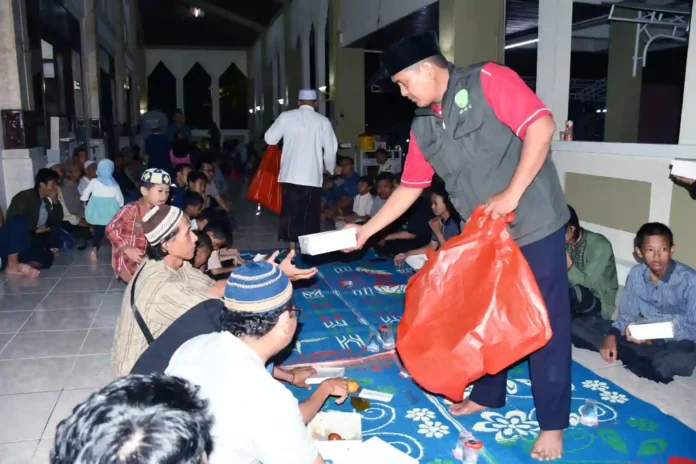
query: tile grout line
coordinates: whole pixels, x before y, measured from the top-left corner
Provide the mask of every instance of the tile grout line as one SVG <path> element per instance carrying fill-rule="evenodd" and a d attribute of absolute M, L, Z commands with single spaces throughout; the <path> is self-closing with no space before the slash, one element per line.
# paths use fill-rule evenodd
<path fill-rule="evenodd" d="M 14 339 L 24 326 L 28 322 L 36 308 L 37 307 L 41 305 L 49 295 L 51 292 L 49 291 L 39 303 L 37 303 L 36 307 L 30 311 L 26 311 L 31 313 L 27 319 L 18 329 L 7 342 L 0 351 L 0 355 L 2 354 L 7 347 Z M 57 280 L 60 281 L 60 279 Z"/>

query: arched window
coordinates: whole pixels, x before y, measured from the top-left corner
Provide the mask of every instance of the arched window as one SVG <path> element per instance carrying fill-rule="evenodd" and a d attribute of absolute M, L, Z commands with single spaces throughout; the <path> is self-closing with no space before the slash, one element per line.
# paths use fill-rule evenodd
<path fill-rule="evenodd" d="M 200 63 L 196 62 L 184 78 L 184 112 L 187 123 L 194 129 L 209 129 L 212 122 L 212 113 L 211 78 Z"/>
<path fill-rule="evenodd" d="M 176 79 L 163 62 L 160 61 L 148 77 L 148 110 L 158 109 L 170 117 L 177 107 L 176 94 Z"/>
<path fill-rule="evenodd" d="M 219 87 L 220 107 L 220 129 L 246 129 L 248 125 L 248 110 L 247 105 L 248 79 L 239 69 L 235 63 L 232 63 L 221 75 L 218 82 Z"/>

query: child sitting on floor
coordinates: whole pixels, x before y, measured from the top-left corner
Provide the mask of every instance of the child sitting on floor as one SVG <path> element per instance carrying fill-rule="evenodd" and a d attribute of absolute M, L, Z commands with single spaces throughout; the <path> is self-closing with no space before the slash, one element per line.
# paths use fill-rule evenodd
<path fill-rule="evenodd" d="M 434 187 L 431 196 L 431 206 L 432 212 L 436 215 L 428 223 L 432 231 L 431 240 L 429 244 L 423 247 L 398 254 L 394 260 L 396 264 L 401 264 L 410 256 L 426 253 L 427 249 L 437 250 L 449 239 L 461 233 L 461 220 L 450 200 L 449 196 L 443 187 Z"/>
<path fill-rule="evenodd" d="M 96 262 L 98 258 L 97 254 L 99 250 L 105 234 L 105 228 L 118 213 L 124 203 L 124 199 L 119 185 L 113 177 L 114 169 L 114 163 L 108 159 L 103 159 L 98 164 L 96 174 L 97 178 L 92 179 L 81 195 L 81 201 L 86 202 L 85 217 L 87 223 L 93 227 L 92 248 L 90 255 L 90 260 Z"/>
<path fill-rule="evenodd" d="M 372 185 L 371 178 L 364 176 L 359 179 L 358 186 L 358 192 L 353 201 L 352 214 L 346 216 L 342 218 L 338 217 L 336 218 L 337 222 L 341 220 L 347 223 L 363 223 L 368 220 L 372 210 L 374 201 L 374 197 L 371 193 Z"/>
<path fill-rule="evenodd" d="M 203 272 L 207 272 L 207 263 L 213 251 L 213 244 L 208 234 L 200 229 L 194 232 L 197 237 L 196 245 L 193 258 L 190 261 L 193 267 Z"/>
<path fill-rule="evenodd" d="M 142 176 L 140 191 L 142 198 L 123 207 L 107 226 L 106 235 L 113 247 L 112 256 L 112 263 L 116 276 L 125 282 L 129 282 L 145 258 L 147 243 L 142 225 L 143 218 L 152 207 L 164 205 L 169 197 L 169 191 L 172 180 L 168 173 L 160 169 L 152 168 L 145 171 Z"/>
<path fill-rule="evenodd" d="M 599 351 L 604 361 L 612 363 L 620 359 L 626 368 L 638 376 L 668 384 L 676 375 L 690 376 L 696 366 L 696 287 L 696 272 L 692 268 L 672 259 L 674 248 L 673 234 L 666 225 L 659 223 L 647 223 L 638 230 L 634 243 L 636 253 L 644 262 L 637 265 L 629 272 L 624 294 L 619 305 L 618 319 L 612 323 L 597 316 L 591 316 L 573 319 L 572 340 L 577 347 Z M 638 322 L 661 321 L 667 318 L 674 320 L 674 339 L 641 341 L 631 337 L 631 326 Z"/>
<path fill-rule="evenodd" d="M 196 220 L 202 211 L 204 206 L 204 198 L 199 193 L 191 191 L 185 191 L 183 198 L 183 210 L 191 222 L 191 229 L 194 231 L 199 230 L 199 228 Z"/>

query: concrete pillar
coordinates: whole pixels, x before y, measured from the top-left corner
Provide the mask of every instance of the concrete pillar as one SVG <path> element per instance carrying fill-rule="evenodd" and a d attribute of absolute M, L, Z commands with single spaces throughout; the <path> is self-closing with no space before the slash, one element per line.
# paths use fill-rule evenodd
<path fill-rule="evenodd" d="M 212 113 L 212 117 L 219 129 L 220 125 L 220 102 L 219 75 L 218 77 L 212 78 L 211 87 Z"/>
<path fill-rule="evenodd" d="M 278 101 L 279 97 L 279 67 L 278 56 L 274 52 L 274 56 L 271 57 L 271 63 L 272 85 L 272 109 L 273 119 L 277 118 L 279 113 L 279 105 Z"/>
<path fill-rule="evenodd" d="M 349 0 L 332 0 L 329 10 L 331 14 L 330 35 L 330 55 L 329 78 L 330 92 L 332 100 L 332 114 L 330 118 L 336 123 L 335 130 L 339 143 L 351 142 L 354 147 L 358 147 L 359 135 L 365 130 L 365 61 L 364 50 L 359 48 L 342 48 L 339 43 L 341 2 Z M 354 156 L 354 149 L 344 154 Z"/>
<path fill-rule="evenodd" d="M 124 21 L 123 2 L 120 0 L 116 0 L 113 7 L 114 15 L 114 25 L 116 36 L 116 47 L 114 59 L 115 69 L 115 100 L 114 105 L 116 116 L 114 120 L 115 128 L 114 134 L 117 149 L 121 147 L 121 143 L 120 138 L 123 126 L 128 119 L 126 108 L 127 108 L 125 85 L 126 79 L 126 47 L 124 29 Z"/>
<path fill-rule="evenodd" d="M 539 36 L 537 62 L 536 92 L 539 97 L 553 113 L 558 132 L 562 131 L 568 118 L 568 114 L 570 79 L 570 66 L 572 31 L 572 15 L 573 3 L 554 0 L 539 0 Z"/>
<path fill-rule="evenodd" d="M 311 77 L 310 54 L 310 43 L 309 32 L 307 32 L 306 37 L 304 35 L 301 39 L 301 49 L 300 51 L 302 63 L 301 87 L 305 89 L 309 88 L 311 84 Z"/>
<path fill-rule="evenodd" d="M 101 126 L 100 113 L 100 82 L 99 51 L 97 31 L 97 9 L 94 0 L 83 0 L 83 16 L 81 26 L 81 40 L 82 58 L 84 115 L 86 142 L 90 150 L 88 154 L 90 159 L 98 160 L 105 158 L 105 152 L 103 132 L 106 128 Z M 94 129 L 99 126 L 99 131 Z"/>
<path fill-rule="evenodd" d="M 636 143 L 638 139 L 638 134 L 640 114 L 640 105 L 642 81 L 642 65 L 638 64 L 635 78 L 633 74 L 633 59 L 637 37 L 637 25 L 633 23 L 614 21 L 610 25 L 606 109 L 604 135 L 604 142 L 613 142 Z M 636 14 L 629 10 L 617 9 L 617 14 L 622 17 Z M 642 54 L 642 47 L 638 50 Z"/>
<path fill-rule="evenodd" d="M 688 47 L 684 87 L 683 102 L 696 102 L 696 15 L 692 15 L 690 21 L 689 38 L 688 36 L 690 46 Z M 696 145 L 696 106 L 688 104 L 683 104 L 682 108 L 679 139 L 679 144 L 685 144 Z"/>
<path fill-rule="evenodd" d="M 0 206 L 5 212 L 14 195 L 20 191 L 32 187 L 35 172 L 46 164 L 45 150 L 37 146 L 35 128 L 31 128 L 29 122 L 35 117 L 31 112 L 34 104 L 31 80 L 31 51 L 27 34 L 25 0 L 5 0 L 0 3 L 0 38 L 2 45 L 0 49 L 0 110 L 10 110 L 0 124 Z"/>
<path fill-rule="evenodd" d="M 252 50 L 251 48 L 247 50 L 247 75 L 246 73 L 247 81 L 247 109 L 250 110 L 247 115 L 247 127 L 249 134 L 254 133 L 255 127 L 254 106 L 255 108 L 254 93 L 255 89 L 254 84 L 253 64 L 252 55 Z"/>
<path fill-rule="evenodd" d="M 315 36 L 315 50 L 316 84 L 317 90 L 327 85 L 326 80 L 326 27 L 328 16 L 328 0 L 316 0 L 312 3 L 313 13 L 313 17 Z M 318 106 L 318 111 L 322 114 L 326 115 L 326 102 L 322 95 L 320 95 Z"/>
<path fill-rule="evenodd" d="M 440 29 L 439 40 L 443 55 L 458 66 L 466 66 L 484 61 L 496 61 L 502 63 L 504 59 L 505 19 L 505 0 L 466 1 L 458 0 L 440 0 L 439 5 Z"/>
<path fill-rule="evenodd" d="M 285 106 L 289 109 L 297 108 L 297 103 L 298 93 L 301 86 L 301 62 L 300 51 L 297 46 L 297 37 L 292 35 L 292 15 L 290 2 L 286 2 L 284 6 L 284 11 L 283 15 L 284 23 L 284 43 L 285 51 L 284 58 L 285 80 L 285 91 L 286 95 Z"/>

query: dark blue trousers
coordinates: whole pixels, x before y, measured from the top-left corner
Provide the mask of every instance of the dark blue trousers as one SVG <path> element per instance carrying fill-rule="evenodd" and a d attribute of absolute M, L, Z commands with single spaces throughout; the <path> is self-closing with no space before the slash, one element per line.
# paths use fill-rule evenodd
<path fill-rule="evenodd" d="M 565 249 L 565 227 L 541 240 L 520 248 L 535 276 L 546 305 L 553 334 L 548 344 L 529 356 L 530 377 L 536 410 L 536 418 L 542 430 L 562 430 L 569 426 L 571 391 L 571 318 Z M 507 380 L 507 369 L 495 375 L 488 375 L 475 382 L 470 399 L 479 405 L 491 408 L 499 408 L 505 405 Z"/>
<path fill-rule="evenodd" d="M 38 263 L 44 269 L 50 268 L 54 259 L 53 253 L 48 249 L 32 246 L 28 227 L 25 219 L 20 216 L 15 216 L 8 219 L 0 229 L 0 258 L 2 258 L 3 266 L 6 266 L 8 255 L 17 254 L 19 263 Z"/>

